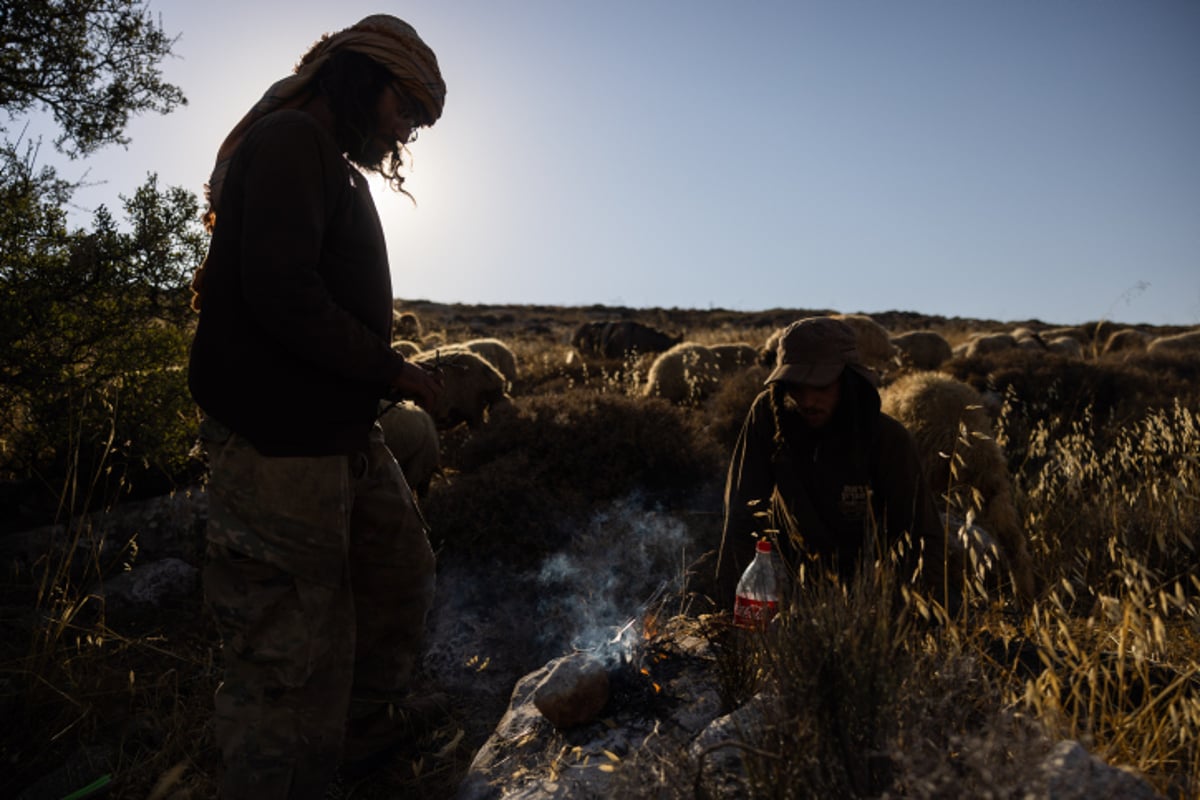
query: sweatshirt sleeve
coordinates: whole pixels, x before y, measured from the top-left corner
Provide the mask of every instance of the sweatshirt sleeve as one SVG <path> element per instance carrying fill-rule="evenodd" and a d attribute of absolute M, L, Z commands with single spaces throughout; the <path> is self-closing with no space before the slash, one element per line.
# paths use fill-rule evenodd
<path fill-rule="evenodd" d="M 774 445 L 774 422 L 764 393 L 753 404 L 744 421 L 730 461 L 725 490 L 723 530 L 717 568 L 718 601 L 723 606 L 732 607 L 737 580 L 753 557 L 755 544 L 754 533 L 763 526 L 755 517 L 755 512 L 767 512 L 775 486 L 771 457 Z"/>

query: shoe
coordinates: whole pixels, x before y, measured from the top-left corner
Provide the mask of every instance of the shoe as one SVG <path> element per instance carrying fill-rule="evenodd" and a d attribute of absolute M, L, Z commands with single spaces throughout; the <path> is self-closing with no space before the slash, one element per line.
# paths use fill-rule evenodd
<path fill-rule="evenodd" d="M 380 708 L 348 722 L 344 745 L 341 772 L 346 779 L 355 780 L 381 768 L 406 744 L 415 744 L 420 737 L 434 730 L 449 718 L 451 705 L 448 697 L 443 692 L 409 696 L 397 703 L 382 703 Z"/>

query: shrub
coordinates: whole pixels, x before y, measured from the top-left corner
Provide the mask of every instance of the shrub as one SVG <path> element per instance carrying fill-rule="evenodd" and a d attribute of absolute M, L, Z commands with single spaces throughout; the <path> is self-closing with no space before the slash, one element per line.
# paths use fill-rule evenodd
<path fill-rule="evenodd" d="M 515 414 L 500 416 L 456 447 L 448 446 L 444 462 L 451 474 L 448 484 L 435 483 L 425 503 L 436 541 L 465 555 L 501 551 L 509 558 L 536 560 L 556 549 L 565 531 L 602 504 L 638 490 L 649 500 L 669 504 L 688 496 L 723 470 L 722 456 L 691 413 L 654 398 L 639 398 L 574 389 L 557 396 L 517 397 Z"/>
<path fill-rule="evenodd" d="M 991 391 L 1009 399 L 1004 443 L 1012 470 L 1020 469 L 1023 461 L 1032 455 L 1024 445 L 1036 436 L 1059 436 L 1068 434 L 1074 424 L 1084 420 L 1085 415 L 1097 424 L 1092 431 L 1101 447 L 1107 446 L 1109 434 L 1141 416 L 1147 409 L 1172 407 L 1176 400 L 1200 402 L 1200 360 L 1194 356 L 1154 357 L 1141 356 L 1125 360 L 1086 361 L 1054 354 L 1016 349 L 981 357 L 951 360 L 940 369 L 984 392 Z"/>
<path fill-rule="evenodd" d="M 154 175 L 123 203 L 130 228 L 122 231 L 103 207 L 96 213 L 91 232 L 68 232 L 61 204 L 71 191 L 47 173 L 34 174 L 29 163 L 8 159 L 0 183 L 0 207 L 24 215 L 0 224 L 0 251 L 6 254 L 0 270 L 0 397 L 13 412 L 0 417 L 0 480 L 20 486 L 29 524 L 53 515 L 73 475 L 101 475 L 96 501 L 112 502 L 135 488 L 146 494 L 165 492 L 184 470 L 196 421 L 184 374 L 191 321 L 186 289 L 191 270 L 199 260 L 204 243 L 195 196 L 179 189 L 159 190 Z"/>

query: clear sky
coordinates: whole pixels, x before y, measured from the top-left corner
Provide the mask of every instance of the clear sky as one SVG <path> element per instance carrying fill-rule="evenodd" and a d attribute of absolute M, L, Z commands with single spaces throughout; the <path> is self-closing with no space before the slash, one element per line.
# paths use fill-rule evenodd
<path fill-rule="evenodd" d="M 405 18 L 437 53 L 449 88 L 444 118 L 415 143 L 409 186 L 418 205 L 377 187 L 398 297 L 462 303 L 592 304 L 752 310 L 779 307 L 828 308 L 845 312 L 904 310 L 942 315 L 1068 324 L 1101 319 L 1154 324 L 1200 324 L 1200 4 L 1194 0 L 614 0 L 417 0 L 399 3 L 297 0 L 287 2 L 151 0 L 150 7 L 178 40 L 164 72 L 191 101 L 170 116 L 137 118 L 128 131 L 134 142 L 61 169 L 103 184 L 76 195 L 84 209 L 129 193 L 153 170 L 163 183 L 201 191 L 223 135 L 274 80 L 286 74 L 315 38 L 381 10 Z"/>

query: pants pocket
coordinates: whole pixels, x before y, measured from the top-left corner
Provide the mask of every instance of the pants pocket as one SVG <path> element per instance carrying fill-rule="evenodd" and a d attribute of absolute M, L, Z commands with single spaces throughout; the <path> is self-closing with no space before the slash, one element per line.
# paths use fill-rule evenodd
<path fill-rule="evenodd" d="M 240 674 L 240 680 L 269 692 L 274 688 L 294 688 L 306 684 L 320 664 L 327 659 L 327 651 L 338 643 L 330 638 L 330 632 L 353 625 L 349 620 L 330 619 L 338 610 L 337 595 L 340 590 L 298 579 L 270 564 L 215 544 L 210 544 L 204 579 L 207 600 L 215 615 L 226 647 L 226 662 L 231 672 Z"/>

